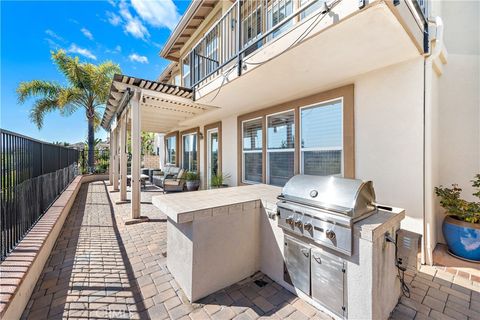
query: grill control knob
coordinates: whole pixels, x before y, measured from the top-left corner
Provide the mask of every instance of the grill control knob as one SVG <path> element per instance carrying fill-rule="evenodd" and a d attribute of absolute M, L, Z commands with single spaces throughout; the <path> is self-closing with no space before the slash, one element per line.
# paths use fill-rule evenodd
<path fill-rule="evenodd" d="M 326 237 L 331 240 L 335 239 L 336 235 L 334 231 L 330 230 L 327 230 L 326 233 Z"/>
<path fill-rule="evenodd" d="M 311 223 L 308 223 L 304 224 L 304 228 L 307 232 L 308 231 L 312 230 L 313 227 Z"/>
<path fill-rule="evenodd" d="M 298 218 L 295 222 L 295 226 L 299 228 L 302 228 L 303 226 L 303 224 L 301 220 L 299 219 Z"/>
<path fill-rule="evenodd" d="M 288 216 L 290 217 L 286 218 L 286 223 L 293 226 L 294 222 L 293 221 L 293 216 Z"/>

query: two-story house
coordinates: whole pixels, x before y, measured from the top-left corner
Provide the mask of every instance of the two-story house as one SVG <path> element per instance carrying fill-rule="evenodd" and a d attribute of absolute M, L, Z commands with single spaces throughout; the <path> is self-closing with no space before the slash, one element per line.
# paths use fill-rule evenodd
<path fill-rule="evenodd" d="M 334 0 L 330 1 L 286 0 L 244 0 L 230 1 L 194 0 L 190 5 L 159 55 L 172 61 L 155 82 L 126 76 L 115 76 L 111 97 L 102 123 L 105 128 L 114 128 L 112 119 L 120 119 L 128 99 L 135 99 L 141 107 L 138 129 L 165 134 L 164 161 L 201 174 L 203 188 L 208 188 L 213 174 L 229 174 L 228 185 L 264 183 L 281 186 L 294 174 L 335 175 L 374 181 L 378 202 L 405 208 L 407 216 L 401 227 L 422 235 L 422 261 L 431 263 L 435 245 L 442 240 L 440 227 L 443 215 L 434 196 L 434 186 L 456 182 L 466 185 L 480 167 L 479 94 L 479 4 L 470 1 L 382 0 Z"/>

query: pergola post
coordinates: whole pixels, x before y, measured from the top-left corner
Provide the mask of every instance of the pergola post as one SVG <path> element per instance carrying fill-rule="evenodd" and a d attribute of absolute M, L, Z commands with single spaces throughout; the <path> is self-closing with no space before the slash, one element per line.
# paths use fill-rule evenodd
<path fill-rule="evenodd" d="M 126 148 L 127 132 L 127 122 L 126 111 L 121 117 L 119 122 L 120 148 L 119 152 L 120 154 L 120 202 L 127 202 L 127 152 Z"/>
<path fill-rule="evenodd" d="M 119 189 L 119 160 L 118 153 L 119 149 L 118 136 L 118 124 L 112 131 L 112 139 L 111 137 L 112 143 L 112 151 L 111 158 L 113 158 L 113 164 L 111 168 L 112 172 L 113 184 L 113 191 L 118 191 Z"/>
<path fill-rule="evenodd" d="M 113 168 L 114 164 L 113 155 L 113 132 L 111 129 L 109 136 L 109 185 L 112 186 L 113 184 Z"/>
<path fill-rule="evenodd" d="M 130 101 L 131 112 L 131 135 L 132 157 L 131 182 L 131 191 L 132 195 L 131 202 L 131 215 L 132 219 L 136 219 L 140 218 L 141 190 L 140 176 L 141 158 L 141 124 L 140 113 L 139 94 L 135 94 Z"/>

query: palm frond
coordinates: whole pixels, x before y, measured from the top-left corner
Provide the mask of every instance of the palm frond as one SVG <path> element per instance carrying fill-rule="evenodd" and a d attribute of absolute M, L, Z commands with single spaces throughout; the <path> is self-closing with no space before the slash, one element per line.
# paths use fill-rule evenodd
<path fill-rule="evenodd" d="M 81 64 L 78 57 L 72 57 L 68 56 L 64 50 L 59 50 L 56 52 L 51 52 L 52 59 L 61 73 L 65 76 L 68 81 L 74 87 L 88 91 L 90 89 L 87 73 L 84 69 L 85 64 Z"/>
<path fill-rule="evenodd" d="M 65 88 L 59 92 L 58 96 L 58 100 L 60 111 L 63 116 L 67 116 L 72 114 L 86 102 L 83 92 L 79 89 L 71 87 Z"/>
<path fill-rule="evenodd" d="M 105 104 L 108 99 L 109 91 L 113 76 L 117 73 L 121 72 L 120 66 L 110 61 L 107 61 L 97 66 L 97 68 L 93 78 L 94 86 L 93 86 L 96 97 L 96 104 Z"/>
<path fill-rule="evenodd" d="M 43 126 L 43 122 L 45 114 L 58 109 L 58 103 L 57 99 L 53 98 L 41 98 L 37 100 L 36 100 L 30 112 L 30 118 L 36 125 L 40 130 Z"/>
<path fill-rule="evenodd" d="M 21 82 L 18 86 L 16 90 L 18 97 L 18 102 L 23 103 L 29 98 L 35 96 L 40 96 L 44 97 L 53 98 L 57 96 L 62 87 L 61 85 L 55 82 L 39 80 L 33 80 L 28 82 Z"/>

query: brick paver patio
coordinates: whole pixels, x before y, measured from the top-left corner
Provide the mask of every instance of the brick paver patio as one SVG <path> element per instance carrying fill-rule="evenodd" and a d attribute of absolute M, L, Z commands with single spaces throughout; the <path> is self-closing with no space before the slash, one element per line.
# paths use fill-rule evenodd
<path fill-rule="evenodd" d="M 166 217 L 150 203 L 152 195 L 160 195 L 159 191 L 151 187 L 142 193 L 142 214 L 150 217 L 150 222 L 130 225 L 123 224 L 130 216 L 130 204 L 115 205 L 119 193 L 108 193 L 105 182 L 94 182 L 82 186 L 75 202 L 23 315 L 27 319 L 248 319 L 267 317 L 273 319 L 330 319 L 327 315 L 307 304 L 260 273 L 205 298 L 198 303 L 190 304 L 166 267 Z M 392 319 L 480 319 L 480 286 L 477 282 L 452 274 L 450 270 L 440 267 L 425 267 L 420 272 L 408 271 L 405 277 L 411 288 L 411 298 L 403 297 L 392 315 Z"/>

